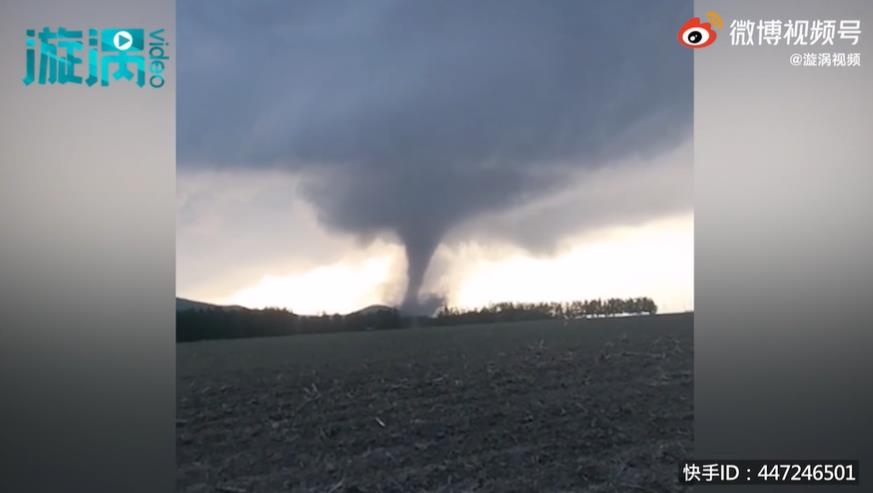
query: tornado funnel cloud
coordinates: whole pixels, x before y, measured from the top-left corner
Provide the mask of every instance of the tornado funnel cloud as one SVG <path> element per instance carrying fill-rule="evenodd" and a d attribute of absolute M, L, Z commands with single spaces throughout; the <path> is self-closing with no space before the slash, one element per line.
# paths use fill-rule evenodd
<path fill-rule="evenodd" d="M 407 283 L 405 293 L 401 305 L 403 311 L 414 314 L 430 315 L 442 303 L 442 299 L 437 297 L 431 297 L 425 300 L 420 300 L 421 291 L 431 260 L 439 244 L 441 237 L 438 228 L 427 227 L 426 223 L 419 223 L 412 227 L 401 229 L 400 236 L 404 246 L 407 264 Z"/>

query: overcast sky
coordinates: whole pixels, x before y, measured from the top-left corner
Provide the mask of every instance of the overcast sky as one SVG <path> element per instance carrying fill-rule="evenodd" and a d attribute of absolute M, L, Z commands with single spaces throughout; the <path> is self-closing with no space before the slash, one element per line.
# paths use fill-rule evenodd
<path fill-rule="evenodd" d="M 371 303 L 401 304 L 416 310 L 444 301 L 465 307 L 501 300 L 569 299 L 604 296 L 651 296 L 668 311 L 692 308 L 693 250 L 691 122 L 692 54 L 675 41 L 676 29 L 691 16 L 691 2 L 467 1 L 265 1 L 187 0 L 178 2 L 178 177 L 177 294 L 211 302 L 286 306 L 300 313 L 349 311 Z"/>

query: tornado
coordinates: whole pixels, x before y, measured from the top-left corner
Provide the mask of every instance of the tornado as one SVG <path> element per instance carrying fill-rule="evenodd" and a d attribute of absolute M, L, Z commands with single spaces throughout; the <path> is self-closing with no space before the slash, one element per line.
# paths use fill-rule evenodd
<path fill-rule="evenodd" d="M 425 222 L 418 227 L 403 228 L 398 232 L 403 243 L 407 264 L 407 285 L 401 305 L 401 311 L 415 315 L 431 315 L 439 306 L 441 299 L 433 297 L 425 300 L 420 299 L 422 285 L 433 255 L 440 242 L 440 235 L 438 231 L 427 227 Z"/>

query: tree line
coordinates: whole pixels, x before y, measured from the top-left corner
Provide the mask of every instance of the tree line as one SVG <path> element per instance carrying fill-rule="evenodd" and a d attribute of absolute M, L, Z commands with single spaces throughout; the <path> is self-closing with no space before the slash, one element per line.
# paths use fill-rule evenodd
<path fill-rule="evenodd" d="M 653 300 L 647 297 L 619 299 L 619 298 L 600 299 L 566 302 L 517 303 L 509 302 L 496 303 L 476 310 L 461 310 L 444 307 L 438 312 L 434 321 L 438 325 L 446 325 L 476 323 L 490 323 L 516 321 L 560 319 L 571 319 L 640 314 L 657 314 L 657 306 Z"/>
<path fill-rule="evenodd" d="M 298 315 L 286 309 L 270 308 L 260 310 L 215 308 L 182 310 L 176 312 L 176 341 L 181 342 L 201 340 L 275 336 L 333 332 L 398 329 L 419 326 L 440 326 L 485 323 L 563 319 L 571 319 L 657 313 L 657 306 L 649 297 L 620 299 L 614 298 L 567 302 L 537 303 L 517 303 L 509 302 L 497 303 L 477 309 L 464 310 L 445 306 L 432 317 L 414 317 L 402 315 L 397 309 L 387 307 L 344 315 Z"/>

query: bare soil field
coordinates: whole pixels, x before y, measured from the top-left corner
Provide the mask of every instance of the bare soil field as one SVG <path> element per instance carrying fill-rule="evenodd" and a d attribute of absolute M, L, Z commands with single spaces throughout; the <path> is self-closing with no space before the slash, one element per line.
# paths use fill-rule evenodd
<path fill-rule="evenodd" d="M 193 493 L 351 492 L 643 492 L 685 491 L 677 484 L 677 461 L 691 454 L 693 432 L 692 369 L 692 313 L 590 320 L 531 322 L 184 343 L 177 345 L 177 491 Z"/>

